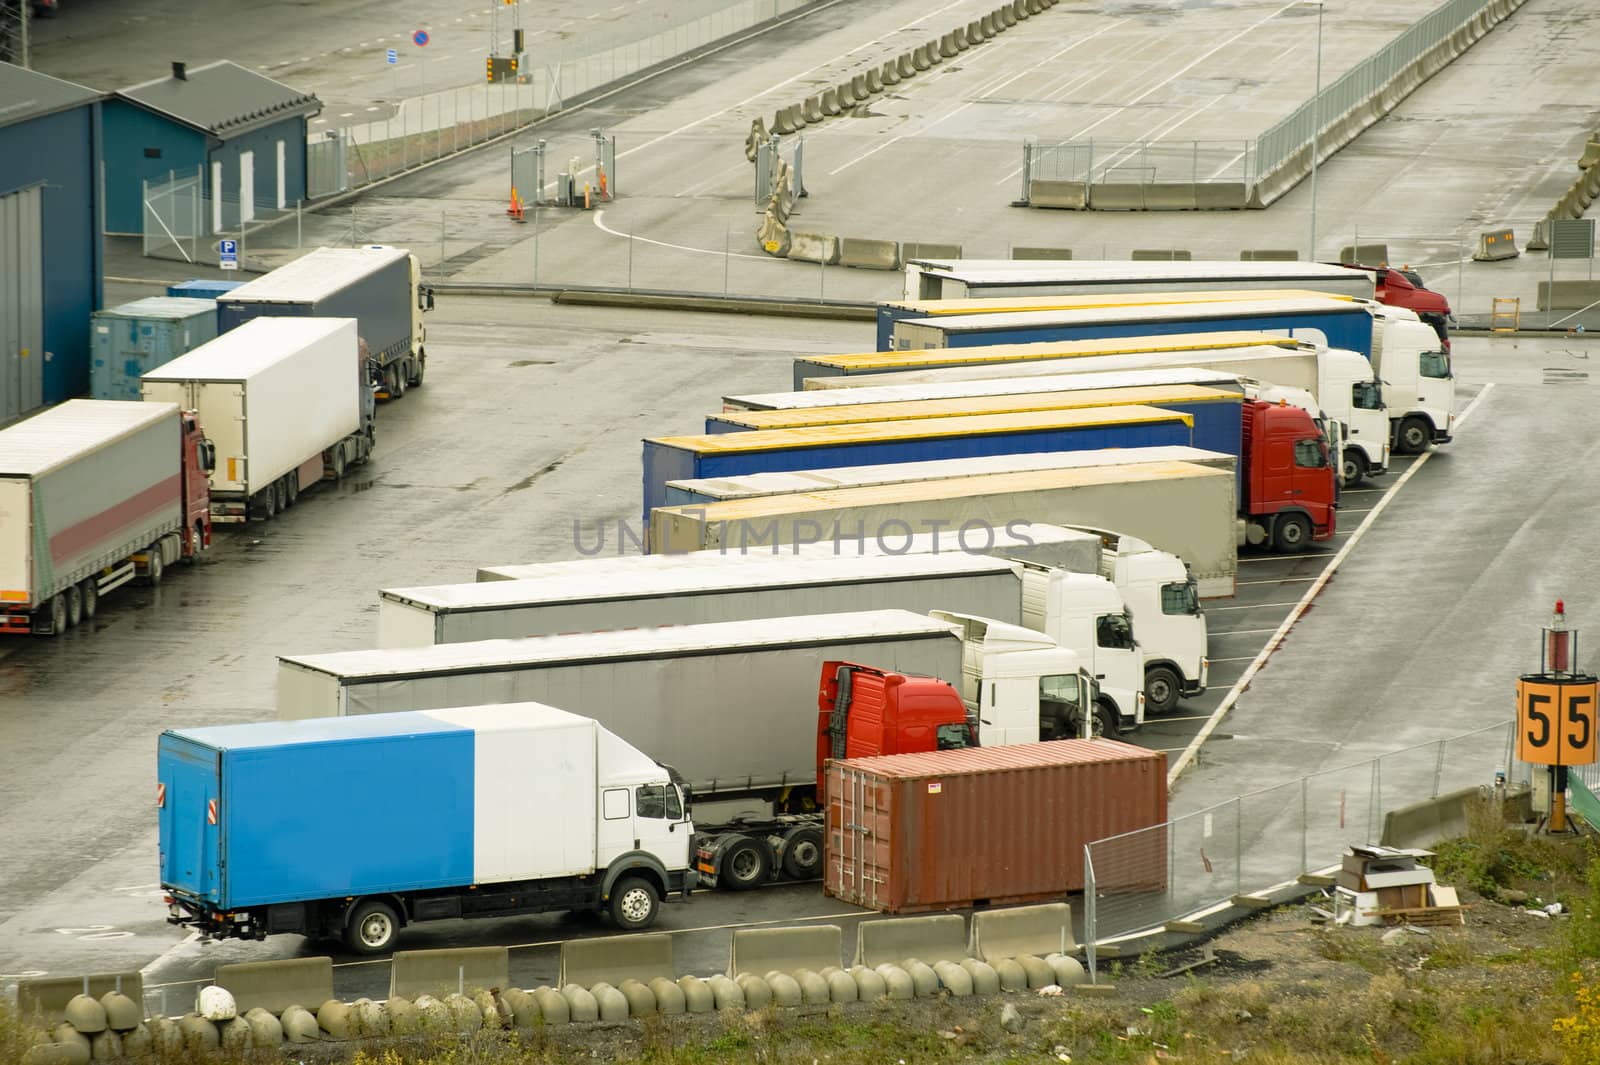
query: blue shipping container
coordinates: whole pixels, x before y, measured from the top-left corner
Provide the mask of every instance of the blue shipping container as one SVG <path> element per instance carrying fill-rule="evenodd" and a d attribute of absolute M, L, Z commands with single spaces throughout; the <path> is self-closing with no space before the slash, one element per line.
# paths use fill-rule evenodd
<path fill-rule="evenodd" d="M 162 883 L 223 909 L 292 901 L 472 884 L 474 877 L 475 731 L 417 712 L 200 728 L 162 733 L 158 744 L 160 865 Z"/>
<path fill-rule="evenodd" d="M 1227 304 L 1196 304 L 1056 312 L 1026 312 L 901 320 L 895 326 L 895 347 L 900 350 L 986 346 L 990 345 L 1241 330 L 1284 333 L 1295 338 L 1359 352 L 1371 358 L 1373 318 L 1362 303 L 1328 300 L 1286 301 Z"/>
<path fill-rule="evenodd" d="M 214 300 L 245 283 L 241 280 L 223 280 L 191 279 L 168 286 L 166 294 L 174 297 L 197 298 Z"/>
<path fill-rule="evenodd" d="M 667 481 L 723 476 L 998 455 L 1113 448 L 1192 444 L 1193 416 L 1142 406 L 1124 406 L 963 417 L 935 418 L 777 430 L 648 439 L 643 442 L 643 501 L 646 526 L 652 509 L 666 504 Z"/>
<path fill-rule="evenodd" d="M 92 313 L 91 322 L 90 394 L 96 400 L 141 400 L 140 378 L 143 373 L 161 366 L 217 337 L 216 302 L 204 298 L 150 297 Z"/>

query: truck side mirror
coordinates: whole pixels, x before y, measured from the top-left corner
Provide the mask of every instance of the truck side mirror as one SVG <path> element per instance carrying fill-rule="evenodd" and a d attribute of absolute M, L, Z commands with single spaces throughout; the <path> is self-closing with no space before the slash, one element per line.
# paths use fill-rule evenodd
<path fill-rule="evenodd" d="M 202 470 L 209 475 L 215 470 L 215 444 L 208 440 L 202 440 L 198 446 L 198 458 Z"/>
<path fill-rule="evenodd" d="M 421 294 L 423 303 L 423 309 L 430 311 L 434 310 L 434 290 L 430 287 L 426 287 L 421 290 Z"/>

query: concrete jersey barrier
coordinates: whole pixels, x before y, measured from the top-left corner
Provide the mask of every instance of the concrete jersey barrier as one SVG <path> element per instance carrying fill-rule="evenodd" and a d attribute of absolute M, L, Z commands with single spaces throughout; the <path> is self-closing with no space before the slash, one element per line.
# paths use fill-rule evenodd
<path fill-rule="evenodd" d="M 676 980 L 672 936 L 665 933 L 647 933 L 591 939 L 569 940 L 561 944 L 559 987 L 574 983 L 587 988 L 602 982 L 617 985 L 630 978 L 646 983 L 658 977 Z"/>
<path fill-rule="evenodd" d="M 789 971 L 804 969 L 816 972 L 841 965 L 842 929 L 836 925 L 734 930 L 728 975 L 735 978 L 746 973 L 762 976 L 774 970 Z"/>
<path fill-rule="evenodd" d="M 55 1024 L 65 1019 L 65 1006 L 75 997 L 84 993 L 97 1000 L 108 992 L 117 991 L 143 1006 L 142 976 L 137 970 L 66 977 L 48 977 L 19 980 L 17 987 L 18 1013 L 26 1020 L 38 1017 L 48 1024 Z"/>
<path fill-rule="evenodd" d="M 257 1007 L 279 1015 L 291 1005 L 314 1009 L 334 997 L 332 963 L 329 957 L 311 957 L 262 962 L 228 964 L 216 967 L 213 982 L 233 995 L 240 1016 Z"/>
<path fill-rule="evenodd" d="M 938 914 L 933 915 L 865 921 L 858 925 L 855 964 L 874 968 L 882 963 L 897 964 L 914 957 L 931 966 L 943 960 L 959 964 L 969 957 L 966 921 L 959 914 Z"/>
<path fill-rule="evenodd" d="M 470 948 L 412 951 L 397 951 L 392 955 L 390 997 L 477 989 L 504 988 L 509 985 L 509 963 L 507 947 L 480 947 Z"/>
<path fill-rule="evenodd" d="M 992 965 L 998 960 L 1028 955 L 1040 957 L 1055 953 L 1066 955 L 1074 952 L 1077 948 L 1072 929 L 1070 904 L 1065 903 L 1048 903 L 980 912 L 973 915 L 971 954 Z"/>

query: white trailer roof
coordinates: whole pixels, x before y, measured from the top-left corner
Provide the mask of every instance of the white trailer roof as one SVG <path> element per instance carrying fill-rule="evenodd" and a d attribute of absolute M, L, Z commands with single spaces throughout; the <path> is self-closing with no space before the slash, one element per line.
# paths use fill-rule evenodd
<path fill-rule="evenodd" d="M 173 418 L 177 410 L 176 404 L 73 399 L 26 419 L 0 431 L 0 476 L 33 477 L 70 462 L 111 442 L 133 434 L 152 423 Z"/>
<path fill-rule="evenodd" d="M 773 393 L 728 397 L 731 401 L 757 404 L 766 409 L 803 409 L 872 403 L 975 398 L 1031 393 L 1062 392 L 1171 385 L 1225 385 L 1239 381 L 1239 375 L 1215 370 L 1183 367 L 1139 369 L 1125 371 L 1017 377 L 964 382 L 878 386 L 845 390 L 819 390 Z M 748 411 L 723 412 L 734 418 Z"/>
<path fill-rule="evenodd" d="M 1067 325 L 1108 321 L 1147 321 L 1228 318 L 1259 314 L 1338 313 L 1369 312 L 1366 301 L 1332 298 L 1308 297 L 1282 300 L 1242 300 L 1236 302 L 1134 306 L 1053 311 L 1036 311 L 942 316 L 902 320 L 906 325 L 954 333 L 1021 328 L 1054 324 Z"/>
<path fill-rule="evenodd" d="M 513 607 L 677 596 L 698 593 L 710 595 L 726 592 L 972 575 L 1013 570 L 1013 564 L 993 557 L 958 554 L 833 558 L 800 557 L 788 553 L 726 560 L 722 567 L 619 571 L 599 564 L 586 574 L 557 574 L 547 579 L 526 579 L 381 590 L 381 598 L 423 607 L 440 613 Z"/>
<path fill-rule="evenodd" d="M 923 272 L 966 282 L 1051 283 L 1181 280 L 1191 278 L 1204 280 L 1217 279 L 1281 280 L 1296 278 L 1346 279 L 1361 272 L 1333 264 L 1292 261 L 1244 261 L 1222 260 L 1175 261 L 1089 260 L 942 260 L 912 259 L 906 264 L 920 267 Z"/>
<path fill-rule="evenodd" d="M 348 681 L 384 677 L 582 663 L 621 659 L 666 658 L 747 648 L 826 644 L 936 635 L 953 632 L 952 626 L 909 611 L 885 610 L 852 613 L 788 617 L 650 629 L 612 631 L 321 654 L 279 656 L 280 663 L 344 678 Z"/>
<path fill-rule="evenodd" d="M 722 500 L 761 495 L 776 495 L 869 485 L 902 483 L 1008 473 L 1180 461 L 1213 461 L 1232 457 L 1225 454 L 1183 445 L 1167 445 L 1135 448 L 1112 448 L 1070 452 L 1048 452 L 1035 455 L 993 456 L 824 469 L 808 471 L 771 472 L 713 478 L 672 480 L 668 486 Z"/>
<path fill-rule="evenodd" d="M 162 381 L 245 381 L 282 360 L 286 353 L 297 352 L 344 329 L 349 330 L 352 338 L 352 376 L 357 373 L 354 345 L 356 318 L 263 317 L 250 320 L 191 351 L 142 375 L 141 380 Z"/>
<path fill-rule="evenodd" d="M 409 255 L 406 250 L 383 246 L 371 246 L 360 248 L 319 248 L 218 297 L 223 302 L 242 301 L 290 301 L 317 300 L 337 292 L 377 269 Z"/>

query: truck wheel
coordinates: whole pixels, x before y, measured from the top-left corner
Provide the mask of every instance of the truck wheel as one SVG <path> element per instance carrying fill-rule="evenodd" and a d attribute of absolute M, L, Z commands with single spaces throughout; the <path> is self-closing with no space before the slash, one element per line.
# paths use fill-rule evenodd
<path fill-rule="evenodd" d="M 1354 484 L 1366 479 L 1368 466 L 1365 458 L 1360 451 L 1354 448 L 1347 448 L 1343 455 L 1342 472 L 1345 484 Z"/>
<path fill-rule="evenodd" d="M 769 879 L 771 873 L 772 857 L 767 847 L 757 840 L 740 836 L 724 852 L 718 878 L 719 886 L 732 891 L 747 891 L 759 887 Z"/>
<path fill-rule="evenodd" d="M 147 547 L 147 552 L 149 559 L 146 578 L 148 583 L 153 586 L 160 584 L 164 573 L 164 564 L 161 546 L 158 542 Z"/>
<path fill-rule="evenodd" d="M 333 446 L 331 464 L 333 479 L 337 482 L 341 481 L 345 474 L 346 468 L 346 459 L 344 446 L 342 442 Z"/>
<path fill-rule="evenodd" d="M 81 583 L 82 615 L 85 620 L 90 620 L 94 618 L 97 612 L 98 600 L 98 586 L 95 578 L 91 577 L 86 579 Z"/>
<path fill-rule="evenodd" d="M 66 625 L 69 629 L 77 626 L 82 619 L 82 605 L 81 592 L 77 586 L 73 586 L 64 590 L 63 594 L 66 606 Z"/>
<path fill-rule="evenodd" d="M 276 480 L 273 489 L 275 507 L 280 512 L 287 510 L 289 505 L 287 476 Z"/>
<path fill-rule="evenodd" d="M 1119 714 L 1109 703 L 1099 702 L 1096 706 L 1093 720 L 1091 724 L 1091 733 L 1094 738 L 1114 738 L 1120 733 L 1120 721 Z"/>
<path fill-rule="evenodd" d="M 1397 437 L 1398 450 L 1408 454 L 1417 454 L 1424 451 L 1431 439 L 1432 434 L 1427 422 L 1423 418 L 1412 416 L 1404 419 L 1401 423 Z"/>
<path fill-rule="evenodd" d="M 51 635 L 58 635 L 66 631 L 68 618 L 67 604 L 64 595 L 58 593 L 49 603 Z"/>
<path fill-rule="evenodd" d="M 659 901 L 655 891 L 647 881 L 637 877 L 624 877 L 613 886 L 608 907 L 609 913 L 617 928 L 632 931 L 648 928 L 655 922 L 659 907 Z"/>
<path fill-rule="evenodd" d="M 426 358 L 425 353 L 419 352 L 415 363 L 416 375 L 409 380 L 409 385 L 414 388 L 420 388 L 423 384 L 425 372 Z"/>
<path fill-rule="evenodd" d="M 1146 711 L 1152 714 L 1166 714 L 1176 708 L 1182 691 L 1182 681 L 1175 669 L 1165 665 L 1158 665 L 1147 668 L 1145 681 Z"/>
<path fill-rule="evenodd" d="M 345 932 L 344 939 L 346 947 L 356 954 L 374 955 L 391 949 L 399 931 L 399 919 L 394 909 L 386 903 L 376 900 L 367 900 L 357 905 L 351 913 Z"/>
<path fill-rule="evenodd" d="M 1288 553 L 1302 551 L 1311 543 L 1312 529 L 1309 519 L 1301 514 L 1288 514 L 1279 518 L 1274 534 L 1274 543 L 1278 551 Z"/>
<path fill-rule="evenodd" d="M 285 475 L 286 495 L 286 506 L 292 506 L 297 504 L 299 488 L 298 481 L 299 475 L 297 471 L 289 474 Z"/>
<path fill-rule="evenodd" d="M 791 830 L 784 846 L 783 871 L 788 877 L 795 880 L 807 880 L 815 878 L 821 874 L 823 860 L 822 837 L 821 830 L 812 826 Z"/>
<path fill-rule="evenodd" d="M 393 386 L 391 398 L 397 400 L 405 395 L 407 384 L 407 369 L 403 363 L 398 363 L 394 366 L 393 379 Z"/>

